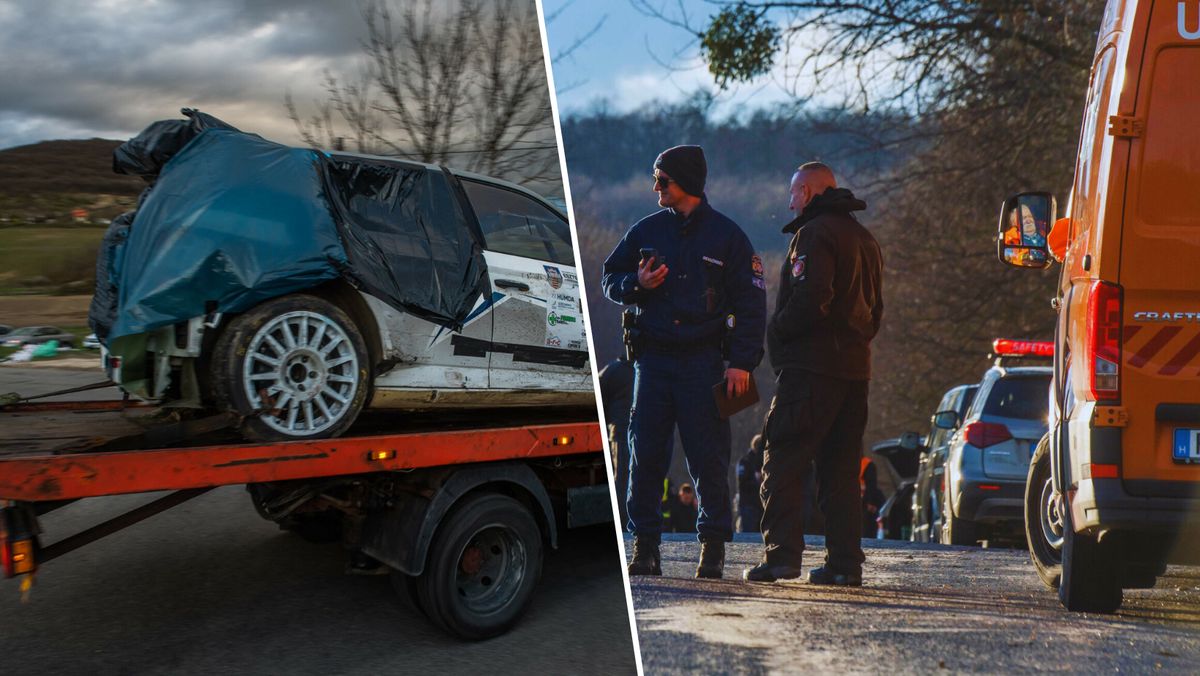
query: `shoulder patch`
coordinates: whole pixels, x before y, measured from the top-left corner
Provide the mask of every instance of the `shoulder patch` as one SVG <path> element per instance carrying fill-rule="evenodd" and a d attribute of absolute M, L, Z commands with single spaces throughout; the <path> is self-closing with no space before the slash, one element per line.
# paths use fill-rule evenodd
<path fill-rule="evenodd" d="M 762 279 L 764 276 L 764 270 L 762 260 L 758 254 L 754 254 L 751 260 L 752 272 L 755 278 Z"/>
<path fill-rule="evenodd" d="M 794 281 L 801 281 L 805 279 L 806 265 L 806 255 L 798 255 L 793 258 L 793 261 L 791 273 Z"/>

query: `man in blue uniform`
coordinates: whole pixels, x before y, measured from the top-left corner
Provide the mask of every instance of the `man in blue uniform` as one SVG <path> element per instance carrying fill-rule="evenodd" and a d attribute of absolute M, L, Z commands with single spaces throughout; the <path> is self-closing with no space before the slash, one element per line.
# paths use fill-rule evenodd
<path fill-rule="evenodd" d="M 677 426 L 698 501 L 697 531 L 702 547 L 696 577 L 719 578 L 723 573 L 724 543 L 732 539 L 733 521 L 728 473 L 731 453 L 729 423 L 719 415 L 712 387 L 724 381 L 728 396 L 743 394 L 749 385 L 749 375 L 762 358 L 766 307 L 762 265 L 745 234 L 734 222 L 711 207 L 704 193 L 707 168 L 701 147 L 679 145 L 660 154 L 654 164 L 654 188 L 664 209 L 639 221 L 626 234 L 604 263 L 602 284 L 605 296 L 618 303 L 636 305 L 639 310 L 632 334 L 636 373 L 630 431 L 631 466 L 627 505 L 630 529 L 636 534 L 630 575 L 661 575 L 658 546 L 662 527 L 659 496 L 670 465 L 672 436 Z"/>

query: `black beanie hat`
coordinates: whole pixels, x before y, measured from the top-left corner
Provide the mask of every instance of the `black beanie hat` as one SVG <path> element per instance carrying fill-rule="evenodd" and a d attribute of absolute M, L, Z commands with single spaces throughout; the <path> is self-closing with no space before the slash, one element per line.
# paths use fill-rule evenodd
<path fill-rule="evenodd" d="M 680 145 L 665 150 L 655 159 L 654 169 L 660 169 L 678 184 L 682 190 L 691 195 L 699 197 L 703 196 L 707 171 L 706 163 L 702 147 L 693 145 Z"/>

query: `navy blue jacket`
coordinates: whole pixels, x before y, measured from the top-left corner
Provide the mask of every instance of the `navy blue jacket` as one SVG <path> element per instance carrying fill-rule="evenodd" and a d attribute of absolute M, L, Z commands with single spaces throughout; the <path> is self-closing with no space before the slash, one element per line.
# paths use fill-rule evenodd
<path fill-rule="evenodd" d="M 762 359 L 766 314 L 766 298 L 761 259 L 754 253 L 749 240 L 736 223 L 711 207 L 705 199 L 686 219 L 672 209 L 665 209 L 644 218 L 632 226 L 604 263 L 602 285 L 606 297 L 617 303 L 638 305 L 642 312 L 638 325 L 649 349 L 688 350 L 708 345 L 719 345 L 726 332 L 726 317 L 735 315 L 735 324 L 730 337 L 727 356 L 730 367 L 752 371 Z M 654 289 L 643 289 L 638 286 L 637 273 L 641 248 L 654 248 L 665 258 L 669 273 L 663 284 Z"/>

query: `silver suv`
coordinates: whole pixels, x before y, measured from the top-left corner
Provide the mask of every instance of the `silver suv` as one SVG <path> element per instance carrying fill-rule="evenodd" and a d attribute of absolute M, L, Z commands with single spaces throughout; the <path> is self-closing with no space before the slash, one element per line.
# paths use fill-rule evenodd
<path fill-rule="evenodd" d="M 935 418 L 935 426 L 945 429 L 958 428 L 950 443 L 946 462 L 943 503 L 942 543 L 958 545 L 972 545 L 999 535 L 1018 535 L 1023 526 L 1024 490 L 1030 460 L 1038 442 L 1047 430 L 1048 391 L 1052 368 L 1039 366 L 1007 367 L 999 363 L 985 373 L 971 407 L 960 422 L 953 411 L 940 412 Z"/>

